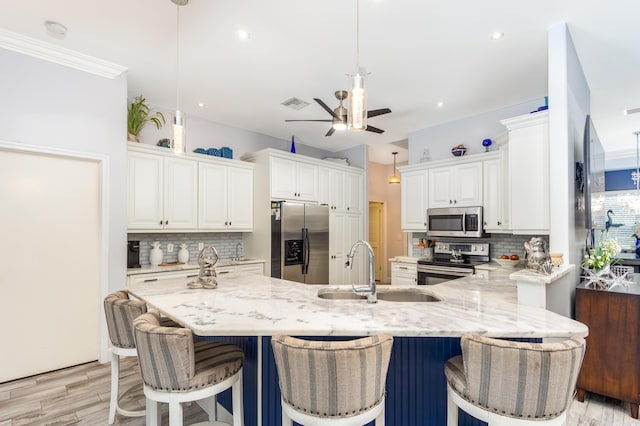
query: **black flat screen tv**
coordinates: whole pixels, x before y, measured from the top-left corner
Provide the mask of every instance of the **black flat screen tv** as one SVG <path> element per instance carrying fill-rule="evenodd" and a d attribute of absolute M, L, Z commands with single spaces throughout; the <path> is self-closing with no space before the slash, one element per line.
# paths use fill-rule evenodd
<path fill-rule="evenodd" d="M 601 143 L 590 115 L 586 115 L 583 143 L 582 186 L 582 191 L 577 192 L 577 197 L 581 192 L 583 197 L 584 219 L 584 227 L 587 229 L 604 229 L 605 221 L 604 205 L 605 183 L 605 172 L 604 151 Z M 575 173 L 578 181 L 578 172 Z M 576 189 L 580 189 L 579 184 Z"/>

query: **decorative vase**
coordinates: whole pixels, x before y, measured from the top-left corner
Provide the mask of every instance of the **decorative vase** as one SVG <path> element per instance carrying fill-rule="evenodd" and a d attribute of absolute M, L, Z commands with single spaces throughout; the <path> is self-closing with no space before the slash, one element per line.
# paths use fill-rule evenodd
<path fill-rule="evenodd" d="M 187 249 L 187 244 L 181 244 L 180 246 L 181 248 L 178 253 L 178 261 L 184 263 L 188 263 L 189 259 L 189 252 Z"/>
<path fill-rule="evenodd" d="M 291 141 L 291 145 L 290 152 L 292 153 L 296 153 L 295 143 L 294 140 L 294 136 L 292 136 Z"/>
<path fill-rule="evenodd" d="M 150 251 L 150 262 L 151 266 L 158 266 L 161 262 L 162 264 L 163 257 L 163 253 L 160 247 L 160 242 L 155 242 L 151 244 L 153 247 Z"/>

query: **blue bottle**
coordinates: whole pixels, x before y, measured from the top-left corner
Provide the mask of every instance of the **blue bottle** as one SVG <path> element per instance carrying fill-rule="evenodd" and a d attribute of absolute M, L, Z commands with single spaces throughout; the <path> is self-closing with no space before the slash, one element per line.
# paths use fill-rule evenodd
<path fill-rule="evenodd" d="M 292 153 L 296 153 L 295 143 L 294 140 L 294 136 L 292 136 L 291 141 L 291 145 L 290 152 Z"/>

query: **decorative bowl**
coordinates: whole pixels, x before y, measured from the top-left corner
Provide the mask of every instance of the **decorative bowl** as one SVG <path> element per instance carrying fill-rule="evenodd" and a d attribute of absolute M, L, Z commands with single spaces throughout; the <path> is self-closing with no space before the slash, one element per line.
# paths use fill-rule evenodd
<path fill-rule="evenodd" d="M 453 148 L 452 147 L 451 152 L 454 156 L 458 156 L 458 157 L 462 156 L 466 153 L 467 149 L 468 148 Z"/>
<path fill-rule="evenodd" d="M 501 267 L 506 268 L 513 268 L 517 267 L 520 263 L 522 259 L 514 260 L 506 259 L 494 258 L 493 260 L 498 263 Z"/>

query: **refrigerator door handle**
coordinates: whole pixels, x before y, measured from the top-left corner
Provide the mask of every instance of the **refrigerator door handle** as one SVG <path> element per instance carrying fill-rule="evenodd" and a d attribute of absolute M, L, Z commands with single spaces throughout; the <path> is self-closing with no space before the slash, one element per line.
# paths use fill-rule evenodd
<path fill-rule="evenodd" d="M 307 275 L 308 271 L 310 258 L 310 252 L 309 254 L 310 249 L 309 234 L 308 228 L 304 228 L 304 257 L 303 274 Z"/>

